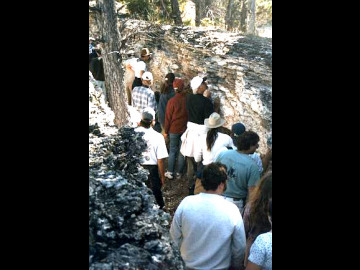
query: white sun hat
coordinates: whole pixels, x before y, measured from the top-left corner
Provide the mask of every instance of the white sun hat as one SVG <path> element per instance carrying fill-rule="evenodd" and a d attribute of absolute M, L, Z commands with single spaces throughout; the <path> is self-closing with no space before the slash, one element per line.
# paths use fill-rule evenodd
<path fill-rule="evenodd" d="M 226 120 L 222 119 L 218 113 L 214 112 L 208 117 L 210 118 L 205 119 L 204 122 L 205 126 L 209 128 L 216 128 L 224 125 L 225 121 Z"/>

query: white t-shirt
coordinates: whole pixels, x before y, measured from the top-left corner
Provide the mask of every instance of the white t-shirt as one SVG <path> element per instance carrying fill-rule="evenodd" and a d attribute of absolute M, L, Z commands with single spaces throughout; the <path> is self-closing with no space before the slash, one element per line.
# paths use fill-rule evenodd
<path fill-rule="evenodd" d="M 125 64 L 129 64 L 134 72 L 135 73 L 135 77 L 140 78 L 141 78 L 140 71 L 146 71 L 146 65 L 144 61 L 142 61 L 138 58 L 132 58 L 125 61 Z"/>
<path fill-rule="evenodd" d="M 197 162 L 201 161 L 201 157 L 203 160 L 203 165 L 207 165 L 215 161 L 215 156 L 216 158 L 219 151 L 224 149 L 227 147 L 231 147 L 235 149 L 232 138 L 228 135 L 223 133 L 218 132 L 218 137 L 217 137 L 213 146 L 210 151 L 207 150 L 207 146 L 206 141 L 207 134 L 204 134 L 200 136 L 199 143 L 195 144 L 195 148 L 194 157 L 195 161 Z"/>
<path fill-rule="evenodd" d="M 134 130 L 137 132 L 144 132 L 143 139 L 147 142 L 148 148 L 144 153 L 143 151 L 143 160 L 142 165 L 157 165 L 157 160 L 160 159 L 167 158 L 168 154 L 166 146 L 164 136 L 157 132 L 151 127 L 147 129 L 143 127 L 139 127 Z"/>

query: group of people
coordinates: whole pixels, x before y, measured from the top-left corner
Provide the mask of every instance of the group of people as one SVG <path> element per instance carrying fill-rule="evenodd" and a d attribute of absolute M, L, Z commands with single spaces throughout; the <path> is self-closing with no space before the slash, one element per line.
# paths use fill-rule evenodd
<path fill-rule="evenodd" d="M 216 110 L 205 78 L 198 76 L 192 78 L 189 85 L 185 86 L 185 81 L 171 73 L 167 73 L 158 92 L 153 90 L 154 78 L 147 66 L 152 56 L 147 47 L 140 50 L 140 57 L 130 59 L 124 62 L 126 68 L 132 79 L 127 81 L 126 88 L 128 104 L 138 112 L 141 119 L 135 131 L 142 133 L 148 147 L 143 154 L 142 166 L 150 172 L 146 183 L 153 191 L 156 201 L 160 208 L 166 210 L 162 190 L 166 179 L 174 181 L 184 176 L 188 179 L 189 195 L 184 198 L 175 212 L 170 231 L 172 239 L 178 246 L 187 269 L 272 269 L 272 172 L 268 169 L 272 154 L 271 148 L 263 157 L 256 153 L 260 139 L 256 132 L 249 130 L 241 123 L 234 124 L 230 130 L 224 128 L 225 121 Z"/>
<path fill-rule="evenodd" d="M 125 62 L 126 67 L 133 70 L 135 76 L 131 86 L 127 89 L 129 104 L 135 108 L 141 116 L 139 126 L 134 130 L 144 133 L 143 137 L 148 144 L 148 148 L 143 154 L 142 166 L 150 172 L 146 183 L 153 191 L 157 203 L 161 209 L 166 209 L 161 189 L 167 179 L 175 181 L 183 176 L 187 176 L 189 187 L 189 195 L 183 199 L 175 212 L 170 231 L 172 239 L 178 246 L 187 269 L 272 269 L 272 172 L 268 169 L 272 154 L 271 148 L 263 157 L 256 153 L 260 139 L 256 132 L 249 130 L 241 123 L 234 124 L 229 131 L 223 127 L 226 121 L 215 111 L 206 79 L 196 75 L 186 88 L 184 80 L 171 73 L 166 74 L 159 92 L 153 90 L 154 80 L 152 73 L 145 66 L 151 55 L 148 49 L 144 47 L 139 58 L 131 59 Z"/>

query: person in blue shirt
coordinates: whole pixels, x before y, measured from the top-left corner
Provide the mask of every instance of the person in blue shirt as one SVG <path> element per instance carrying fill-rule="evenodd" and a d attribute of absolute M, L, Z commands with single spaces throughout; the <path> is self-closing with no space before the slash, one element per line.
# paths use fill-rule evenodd
<path fill-rule="evenodd" d="M 228 200 L 236 204 L 242 215 L 245 206 L 246 200 L 260 179 L 260 175 L 258 166 L 254 160 L 248 155 L 254 153 L 259 146 L 259 138 L 258 134 L 252 131 L 246 131 L 240 135 L 237 140 L 237 150 L 230 150 L 221 152 L 215 160 L 227 166 L 227 172 L 229 177 L 227 190 L 224 192 L 223 196 Z"/>

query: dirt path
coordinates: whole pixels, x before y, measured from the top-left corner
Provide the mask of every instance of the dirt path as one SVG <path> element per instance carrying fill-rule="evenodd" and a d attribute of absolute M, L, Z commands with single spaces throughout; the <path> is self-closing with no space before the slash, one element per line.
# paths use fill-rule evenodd
<path fill-rule="evenodd" d="M 189 195 L 188 185 L 188 181 L 185 176 L 180 179 L 175 179 L 170 180 L 166 178 L 165 183 L 163 190 L 163 195 L 165 202 L 165 207 L 167 208 L 167 212 L 173 217 L 175 211 L 182 199 Z"/>

